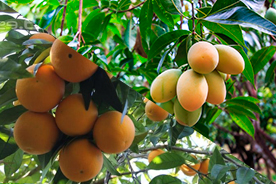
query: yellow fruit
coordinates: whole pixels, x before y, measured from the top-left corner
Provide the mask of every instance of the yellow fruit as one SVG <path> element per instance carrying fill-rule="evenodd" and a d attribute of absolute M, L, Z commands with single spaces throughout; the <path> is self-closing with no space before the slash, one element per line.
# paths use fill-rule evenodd
<path fill-rule="evenodd" d="M 188 62 L 191 68 L 195 71 L 202 74 L 206 74 L 212 72 L 217 66 L 219 61 L 219 57 L 218 52 L 214 46 L 208 42 L 204 41 L 200 41 L 191 46 L 191 47 L 188 52 Z"/>
<path fill-rule="evenodd" d="M 103 156 L 100 150 L 93 145 L 86 139 L 77 139 L 72 142 L 61 149 L 59 153 L 59 165 L 61 170 L 65 177 L 75 182 L 84 182 L 89 180 L 96 176 L 101 170 L 101 169 L 103 165 Z"/>
<path fill-rule="evenodd" d="M 236 184 L 236 182 L 234 181 L 232 181 L 227 184 Z"/>
<path fill-rule="evenodd" d="M 177 98 L 182 107 L 188 111 L 194 111 L 198 109 L 203 105 L 207 98 L 208 90 L 208 85 L 206 80 L 204 76 L 195 72 L 191 69 L 186 71 L 180 76 L 180 77 L 177 84 Z"/>
<path fill-rule="evenodd" d="M 218 104 L 222 103 L 225 99 L 226 95 L 226 87 L 223 79 L 219 73 L 215 70 L 213 72 L 204 75 L 208 84 L 208 93 L 206 101 L 212 104 Z"/>
<path fill-rule="evenodd" d="M 50 151 L 54 146 L 58 139 L 59 133 L 58 127 L 56 125 L 54 117 L 49 113 L 39 113 L 28 111 L 20 116 L 17 120 L 14 127 L 14 133 L 13 131 L 15 141 L 19 147 L 25 152 L 30 154 L 37 155 L 44 154 Z"/>
<path fill-rule="evenodd" d="M 36 73 L 35 77 L 28 78 L 18 79 L 16 83 L 16 94 L 21 104 L 26 108 L 31 111 L 38 112 L 46 112 L 50 110 L 56 106 L 61 100 L 65 90 L 65 82 L 55 73 L 54 68 L 50 65 L 41 65 L 38 69 Z M 32 74 L 36 65 L 33 65 L 29 67 L 26 69 Z"/>
<path fill-rule="evenodd" d="M 197 172 L 193 170 L 194 169 L 196 170 L 198 170 L 200 167 L 200 163 L 195 163 L 197 164 L 192 163 L 194 164 L 188 164 L 193 168 L 192 170 L 190 167 L 189 167 L 185 164 L 181 165 L 180 168 L 180 169 L 185 175 L 190 176 L 194 176 Z M 190 156 L 194 157 L 195 159 L 197 158 L 193 155 Z"/>
<path fill-rule="evenodd" d="M 56 121 L 57 125 L 62 132 L 67 135 L 72 136 L 84 135 L 85 134 L 92 130 L 92 128 L 96 120 L 98 115 L 98 111 L 96 106 L 91 100 L 89 105 L 89 109 L 87 111 L 85 108 L 84 102 L 83 98 L 81 94 L 73 94 L 66 97 L 66 98 L 62 100 L 56 110 Z"/>
<path fill-rule="evenodd" d="M 190 127 L 196 124 L 200 118 L 201 116 L 202 111 L 202 107 L 196 110 L 191 112 L 186 110 L 182 107 L 177 99 L 176 99 L 174 103 L 174 108 L 175 118 L 179 124 L 186 126 L 190 126 Z"/>
<path fill-rule="evenodd" d="M 227 45 L 223 45 L 219 44 L 220 45 L 215 45 L 215 47 L 217 50 L 219 54 L 219 61 L 218 65 L 216 69 L 221 72 L 228 74 L 239 74 L 243 72 L 245 65 L 244 60 L 241 54 L 235 49 Z"/>
<path fill-rule="evenodd" d="M 150 94 L 153 100 L 160 103 L 166 102 L 172 99 L 176 94 L 176 86 L 178 79 L 182 73 L 180 69 L 168 69 L 156 77 L 152 83 L 150 89 Z"/>
<path fill-rule="evenodd" d="M 170 101 L 162 103 L 157 103 L 157 105 L 158 105 L 165 110 L 171 114 L 174 114 L 174 104 L 172 100 L 170 100 Z"/>
<path fill-rule="evenodd" d="M 97 146 L 101 150 L 106 153 L 119 153 L 124 151 L 130 147 L 134 139 L 135 135 L 135 128 L 133 123 L 131 119 L 126 115 L 123 117 L 122 123 L 121 121 L 122 117 L 122 113 L 121 113 L 117 111 L 110 111 L 101 115 L 96 121 L 93 130 L 93 136 Z"/>
<path fill-rule="evenodd" d="M 209 163 L 210 159 L 206 159 L 202 161 L 200 165 L 199 172 L 200 172 L 206 175 L 207 173 L 208 175 L 208 171 Z"/>
<path fill-rule="evenodd" d="M 169 113 L 165 110 L 151 101 L 148 101 L 145 106 L 145 111 L 146 115 L 150 120 L 155 121 L 160 121 L 164 120 L 168 117 Z"/>
<path fill-rule="evenodd" d="M 153 150 L 149 153 L 148 158 L 148 162 L 150 163 L 155 157 L 164 153 L 166 152 L 161 149 L 155 149 L 157 150 Z"/>
<path fill-rule="evenodd" d="M 53 66 L 54 66 L 55 70 L 60 77 L 67 81 L 75 83 L 80 82 L 88 78 L 94 74 L 98 68 L 98 65 L 94 63 L 71 48 L 61 41 L 57 39 L 56 39 L 51 48 L 50 54 L 50 58 Z"/>
<path fill-rule="evenodd" d="M 45 40 L 50 42 L 54 42 L 56 38 L 51 35 L 47 33 L 38 33 L 33 35 L 28 39 L 40 39 Z"/>

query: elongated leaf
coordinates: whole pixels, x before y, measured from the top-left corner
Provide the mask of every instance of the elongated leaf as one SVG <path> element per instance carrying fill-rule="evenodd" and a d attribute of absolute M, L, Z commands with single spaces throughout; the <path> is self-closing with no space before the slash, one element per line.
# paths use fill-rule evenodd
<path fill-rule="evenodd" d="M 210 30 L 215 33 L 219 33 L 223 34 L 227 36 L 233 40 L 240 45 L 244 47 L 246 47 L 244 41 L 241 29 L 239 25 L 230 25 L 217 23 L 205 21 L 202 21 L 203 25 Z"/>
<path fill-rule="evenodd" d="M 103 155 L 104 161 L 104 165 L 111 174 L 118 176 L 120 176 L 120 174 L 108 159 L 105 155 Z"/>
<path fill-rule="evenodd" d="M 124 10 L 128 9 L 129 5 L 130 7 L 131 1 L 129 0 L 120 0 L 119 4 L 118 5 L 117 10 Z"/>
<path fill-rule="evenodd" d="M 257 74 L 260 70 L 264 69 L 263 68 L 269 61 L 273 56 L 274 55 L 276 50 L 275 51 L 275 46 L 268 46 L 270 47 L 265 47 L 261 49 L 254 53 L 255 54 L 251 57 L 251 61 L 254 72 L 254 74 Z"/>
<path fill-rule="evenodd" d="M 208 169 L 210 172 L 211 168 L 213 168 L 214 165 L 219 164 L 224 166 L 225 164 L 225 162 L 217 147 L 216 146 L 211 157 L 210 158 Z"/>
<path fill-rule="evenodd" d="M 269 21 L 264 18 L 255 12 L 251 10 L 246 7 L 244 7 L 238 6 L 240 7 L 236 7 L 217 12 L 217 13 L 209 15 L 203 20 L 205 20 L 218 23 L 225 24 L 239 25 L 245 27 L 250 27 L 268 34 L 276 35 L 276 25 Z"/>
<path fill-rule="evenodd" d="M 14 143 L 8 142 L 10 141 L 6 142 L 1 139 L 0 140 L 0 158 L 1 160 L 12 154 L 18 150 L 18 146 Z M 12 134 L 11 132 L 11 134 L 10 137 Z"/>
<path fill-rule="evenodd" d="M 152 160 L 148 166 L 149 169 L 153 169 L 157 170 L 168 169 L 172 168 L 177 167 L 185 163 L 185 161 L 183 157 L 176 153 L 166 152 L 156 157 Z"/>
<path fill-rule="evenodd" d="M 155 177 L 150 181 L 150 183 L 148 184 L 159 184 L 163 183 L 170 184 L 183 184 L 178 178 L 168 175 L 159 175 Z"/>
<path fill-rule="evenodd" d="M 217 108 L 216 106 L 215 108 L 213 108 L 209 111 L 207 111 L 206 123 L 209 124 L 213 123 L 216 119 L 222 112 L 222 110 Z"/>
<path fill-rule="evenodd" d="M 49 26 L 52 21 L 56 16 L 59 12 L 64 6 L 59 6 L 59 7 L 55 9 L 44 14 L 39 24 L 40 27 L 44 29 L 45 28 L 48 26 Z"/>
<path fill-rule="evenodd" d="M 15 122 L 20 115 L 26 111 L 28 110 L 26 109 L 22 106 L 16 106 L 5 110 L 0 113 L 0 125 L 7 125 Z"/>
<path fill-rule="evenodd" d="M 24 152 L 20 149 L 19 148 L 16 152 L 9 156 L 4 159 L 4 164 L 5 162 L 4 168 L 6 177 L 9 177 L 18 170 L 21 165 L 23 158 L 23 154 Z"/>
<path fill-rule="evenodd" d="M 159 73 L 162 66 L 167 56 L 170 51 L 171 50 L 167 50 L 163 55 L 161 58 L 161 60 L 160 60 L 158 65 L 157 68 L 157 73 Z"/>
<path fill-rule="evenodd" d="M 215 164 L 212 168 L 211 173 L 211 177 L 215 179 L 215 180 L 219 180 L 223 177 L 224 177 L 231 167 L 223 165 L 217 164 Z"/>
<path fill-rule="evenodd" d="M 3 41 L 1 42 L 0 43 L 0 58 L 5 56 L 14 52 L 19 52 L 21 49 L 22 48 L 12 42 L 7 41 Z"/>
<path fill-rule="evenodd" d="M 241 114 L 249 117 L 253 119 L 256 119 L 255 115 L 254 114 L 254 113 L 247 109 L 246 109 L 243 107 L 235 105 L 228 105 L 226 108 L 229 113 L 234 113 L 238 115 L 239 114 Z"/>
<path fill-rule="evenodd" d="M 235 99 L 240 99 L 249 101 L 256 104 L 261 102 L 257 99 L 253 97 L 249 96 L 237 96 L 239 97 L 235 97 Z"/>
<path fill-rule="evenodd" d="M 255 131 L 254 127 L 252 123 L 245 115 L 233 113 L 229 113 L 229 114 L 234 122 L 241 128 L 251 136 L 253 137 L 255 133 Z"/>
<path fill-rule="evenodd" d="M 247 5 L 254 11 L 256 11 L 256 12 L 260 10 L 264 4 L 265 0 L 240 0 L 243 2 Z"/>
<path fill-rule="evenodd" d="M 93 34 L 94 40 L 93 38 L 94 42 L 98 37 L 100 33 L 103 30 L 101 29 L 104 23 L 105 17 L 105 13 L 103 12 L 101 12 L 93 16 L 89 17 L 90 18 L 91 18 L 89 22 L 87 24 L 84 30 L 87 32 L 89 32 L 92 36 Z M 94 31 L 91 31 L 92 30 Z"/>
<path fill-rule="evenodd" d="M 222 0 L 217 0 L 213 6 L 211 10 L 208 14 L 211 15 L 209 14 L 213 14 L 217 12 L 225 10 L 239 6 L 245 6 L 245 4 L 240 1 L 234 0 L 226 0 L 228 1 Z"/>
<path fill-rule="evenodd" d="M 162 0 L 154 0 L 153 3 L 154 4 L 153 8 L 154 12 L 161 21 L 162 21 L 170 27 L 173 27 L 174 25 L 174 21 L 171 14 L 167 12 L 166 11 L 162 4 Z"/>
<path fill-rule="evenodd" d="M 127 26 L 125 33 L 124 40 L 125 43 L 129 49 L 130 50 L 132 50 L 134 46 L 136 41 L 137 29 L 134 28 L 134 20 L 132 19 L 130 19 Z"/>
<path fill-rule="evenodd" d="M 272 62 L 266 73 L 265 79 L 265 83 L 270 84 L 273 80 L 275 76 L 275 71 L 274 73 L 276 66 L 276 60 Z"/>
<path fill-rule="evenodd" d="M 190 34 L 190 31 L 184 30 L 175 30 L 177 31 L 172 31 L 164 34 L 158 38 L 157 39 L 153 44 L 150 49 L 148 56 L 148 60 L 152 59 L 155 56 L 163 50 L 166 46 L 180 38 L 181 37 Z"/>
<path fill-rule="evenodd" d="M 207 138 L 209 138 L 209 127 L 204 124 L 205 123 L 198 121 L 200 122 L 198 122 L 193 126 L 194 130 L 195 130 Z"/>
<path fill-rule="evenodd" d="M 147 44 L 146 48 L 143 46 L 146 50 L 146 52 L 149 44 L 148 34 L 149 35 L 150 35 L 151 25 L 152 24 L 153 10 L 152 0 L 147 0 L 142 7 L 139 18 L 140 22 L 139 26 L 142 39 Z"/>
<path fill-rule="evenodd" d="M 160 1 L 167 12 L 171 13 L 172 14 L 182 14 L 181 1 L 179 0 L 160 0 Z"/>
<path fill-rule="evenodd" d="M 246 109 L 249 109 L 254 112 L 261 113 L 261 111 L 259 107 L 259 106 L 254 103 L 249 100 L 251 99 L 247 99 L 243 98 L 245 99 L 239 98 L 234 98 L 225 102 L 227 103 L 225 104 L 231 104 L 235 105 L 240 106 Z"/>
<path fill-rule="evenodd" d="M 252 179 L 255 174 L 255 171 L 253 169 L 245 167 L 240 167 L 237 171 L 236 175 L 237 179 L 236 183 L 237 182 L 239 184 L 245 183 L 249 183 Z"/>

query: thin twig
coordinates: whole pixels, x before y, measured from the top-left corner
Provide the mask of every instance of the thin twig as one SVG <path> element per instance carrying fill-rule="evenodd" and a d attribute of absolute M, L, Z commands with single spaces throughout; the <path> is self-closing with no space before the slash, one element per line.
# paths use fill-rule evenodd
<path fill-rule="evenodd" d="M 119 13 L 123 13 L 129 11 L 131 11 L 137 8 L 138 7 L 139 7 L 145 3 L 147 1 L 144 1 L 135 6 L 126 10 L 121 10 L 119 11 L 108 8 L 108 10 Z"/>
<path fill-rule="evenodd" d="M 62 34 L 64 26 L 65 19 L 67 6 L 68 0 L 65 0 L 63 12 L 61 24 L 61 29 L 60 36 L 62 36 Z"/>
<path fill-rule="evenodd" d="M 77 51 L 80 47 L 81 40 L 82 34 L 81 35 L 82 24 L 82 14 L 83 4 L 83 0 L 80 0 L 79 3 L 79 15 L 78 30 L 78 40 Z"/>

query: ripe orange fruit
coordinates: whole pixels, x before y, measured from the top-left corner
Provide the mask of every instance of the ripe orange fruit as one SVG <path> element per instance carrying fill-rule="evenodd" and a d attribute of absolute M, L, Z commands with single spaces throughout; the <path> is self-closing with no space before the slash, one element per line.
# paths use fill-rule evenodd
<path fill-rule="evenodd" d="M 38 69 L 35 77 L 28 78 L 18 79 L 16 83 L 16 94 L 21 104 L 26 108 L 31 111 L 38 112 L 46 112 L 50 110 L 56 106 L 61 100 L 65 90 L 65 83 L 55 72 L 53 66 L 49 65 L 41 65 Z M 29 67 L 26 69 L 32 74 L 36 65 L 33 65 Z"/>
<path fill-rule="evenodd" d="M 166 152 L 161 149 L 155 149 L 157 150 L 153 150 L 149 153 L 148 158 L 148 162 L 150 163 L 155 157 L 164 153 Z"/>
<path fill-rule="evenodd" d="M 208 174 L 208 170 L 209 164 L 210 159 L 206 159 L 202 161 L 200 165 L 199 172 L 203 173 L 204 174 Z"/>
<path fill-rule="evenodd" d="M 189 165 L 193 168 L 192 170 L 191 168 L 189 167 L 185 164 L 181 165 L 180 168 L 180 169 L 185 175 L 189 176 L 193 176 L 198 172 L 194 171 L 193 169 L 197 170 L 200 168 L 200 163 L 196 163 L 195 165 L 194 163 Z M 196 156 L 192 155 L 190 156 L 194 157 L 196 160 Z"/>
<path fill-rule="evenodd" d="M 94 63 L 71 48 L 61 41 L 57 39 L 56 39 L 53 44 L 50 51 L 50 59 L 58 75 L 65 80 L 73 83 L 80 82 L 92 76 L 98 68 L 98 65 Z"/>
<path fill-rule="evenodd" d="M 54 146 L 58 139 L 59 133 L 58 127 L 56 125 L 54 117 L 49 113 L 39 113 L 28 111 L 20 116 L 17 120 L 14 127 L 14 138 L 18 146 L 24 151 L 30 154 L 37 155 L 44 154 L 50 151 Z"/>
<path fill-rule="evenodd" d="M 92 128 L 96 120 L 98 115 L 98 111 L 96 106 L 92 101 L 91 99 L 90 103 L 89 108 L 87 111 L 85 108 L 84 102 L 83 98 L 81 94 L 73 94 L 66 97 L 66 98 L 61 101 L 56 110 L 56 121 L 57 125 L 62 132 L 67 135 L 72 136 L 84 135 L 85 134 L 92 130 Z"/>
<path fill-rule="evenodd" d="M 106 153 L 119 153 L 124 151 L 129 148 L 132 143 L 134 139 L 135 133 L 135 128 L 133 123 L 131 119 L 126 115 L 123 117 L 122 123 L 121 121 L 122 115 L 123 114 L 117 111 L 110 111 L 101 115 L 96 121 L 93 130 L 93 136 L 97 145 L 99 149 Z"/>
<path fill-rule="evenodd" d="M 59 162 L 60 168 L 63 174 L 69 179 L 75 182 L 84 182 L 89 180 L 96 176 L 100 171 L 103 165 L 103 156 L 100 150 L 93 145 L 87 140 L 89 139 L 77 139 L 72 142 L 61 149 L 59 153 Z"/>
<path fill-rule="evenodd" d="M 38 33 L 33 35 L 28 39 L 42 39 L 50 42 L 54 42 L 56 38 L 49 34 L 45 33 Z"/>
<path fill-rule="evenodd" d="M 236 184 L 236 182 L 234 181 L 232 181 L 227 184 Z"/>
<path fill-rule="evenodd" d="M 159 106 L 154 103 L 155 102 L 149 101 L 148 101 L 145 106 L 145 111 L 146 115 L 150 120 L 155 121 L 161 121 L 167 118 L 169 114 L 168 112 Z"/>

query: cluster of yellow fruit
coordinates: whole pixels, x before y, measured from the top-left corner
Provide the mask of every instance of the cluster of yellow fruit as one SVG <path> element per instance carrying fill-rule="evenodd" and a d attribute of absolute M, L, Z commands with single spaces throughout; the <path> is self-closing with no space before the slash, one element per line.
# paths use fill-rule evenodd
<path fill-rule="evenodd" d="M 98 66 L 59 40 L 47 34 L 43 33 L 30 38 L 31 39 L 43 39 L 53 42 L 50 54 L 51 63 L 39 65 L 34 64 L 26 69 L 35 75 L 31 78 L 18 79 L 16 85 L 16 94 L 19 101 L 28 111 L 22 114 L 17 120 L 14 126 L 14 137 L 17 144 L 22 150 L 29 154 L 38 155 L 44 154 L 51 151 L 59 141 L 60 133 L 73 137 L 72 142 L 64 146 L 59 152 L 59 163 L 62 173 L 69 179 L 76 182 L 88 181 L 97 175 L 100 171 L 103 165 L 103 157 L 102 152 L 110 154 L 116 154 L 124 151 L 129 148 L 134 139 L 135 133 L 135 128 L 131 119 L 126 114 L 122 119 L 122 113 L 115 111 L 106 112 L 99 116 L 97 107 L 91 99 L 88 110 L 85 109 L 84 102 L 81 94 L 72 94 L 65 97 L 65 80 L 71 82 L 80 82 L 91 76 L 96 70 Z M 94 143 L 90 142 L 90 136 L 89 132 L 93 133 L 93 137 Z M 49 112 L 55 108 L 55 115 Z"/>
<path fill-rule="evenodd" d="M 205 41 L 200 41 L 191 46 L 188 52 L 188 63 L 191 68 L 183 72 L 179 69 L 169 69 L 157 76 L 151 84 L 150 93 L 153 100 L 158 103 L 162 104 L 164 109 L 175 115 L 176 120 L 181 124 L 187 126 L 193 126 L 200 118 L 202 109 L 202 105 L 206 102 L 213 104 L 220 104 L 225 100 L 226 92 L 225 80 L 229 78 L 231 74 L 240 74 L 244 70 L 245 64 L 243 58 L 239 52 L 230 46 L 218 44 L 219 45 L 213 45 Z M 169 104 L 173 103 L 173 105 Z"/>

